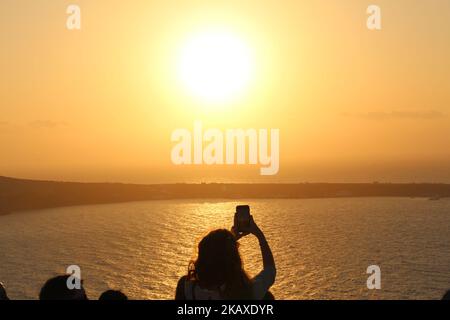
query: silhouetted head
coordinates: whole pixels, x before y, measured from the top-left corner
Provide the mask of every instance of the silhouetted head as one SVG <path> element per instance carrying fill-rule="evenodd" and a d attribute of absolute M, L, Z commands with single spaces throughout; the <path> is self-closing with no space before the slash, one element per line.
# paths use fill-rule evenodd
<path fill-rule="evenodd" d="M 121 291 L 113 290 L 108 290 L 104 292 L 103 292 L 99 298 L 99 300 L 128 300 L 127 296 L 123 293 Z"/>
<path fill-rule="evenodd" d="M 0 300 L 9 300 L 8 296 L 7 295 L 6 290 L 1 282 L 0 283 Z"/>
<path fill-rule="evenodd" d="M 225 296 L 222 298 L 237 299 L 246 299 L 251 298 L 250 287 L 250 281 L 247 275 L 243 269 L 242 261 L 240 256 L 236 239 L 230 231 L 224 229 L 220 229 L 211 232 L 201 240 L 198 246 L 198 256 L 196 261 L 190 263 L 189 267 L 188 276 L 190 280 L 199 282 L 200 287 L 210 290 L 218 290 Z"/>
<path fill-rule="evenodd" d="M 448 290 L 444 295 L 442 298 L 442 300 L 450 300 L 450 290 Z"/>
<path fill-rule="evenodd" d="M 61 275 L 50 279 L 45 283 L 40 292 L 39 299 L 42 300 L 87 300 L 87 296 L 82 285 L 80 289 L 69 289 L 67 282 L 70 276 L 68 275 Z"/>

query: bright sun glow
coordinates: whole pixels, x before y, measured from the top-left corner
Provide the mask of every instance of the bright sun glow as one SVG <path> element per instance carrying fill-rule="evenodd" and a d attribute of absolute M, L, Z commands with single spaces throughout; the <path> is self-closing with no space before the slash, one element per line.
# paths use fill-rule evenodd
<path fill-rule="evenodd" d="M 252 75 L 253 69 L 253 58 L 250 48 L 242 40 L 232 33 L 215 31 L 217 32 L 206 32 L 198 34 L 188 40 L 182 49 L 178 67 L 179 77 L 189 93 L 206 102 L 211 103 L 221 103 L 226 102 L 239 96 L 248 85 Z"/>

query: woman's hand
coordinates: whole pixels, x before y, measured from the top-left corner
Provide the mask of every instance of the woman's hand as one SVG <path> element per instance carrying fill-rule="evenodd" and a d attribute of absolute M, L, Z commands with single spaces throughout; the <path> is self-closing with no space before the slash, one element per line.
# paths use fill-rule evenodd
<path fill-rule="evenodd" d="M 237 231 L 236 227 L 232 225 L 231 230 L 232 233 L 236 239 L 237 240 L 238 240 L 243 237 L 248 235 L 250 233 L 248 232 L 241 232 Z"/>
<path fill-rule="evenodd" d="M 263 234 L 261 230 L 255 222 L 252 215 L 250 217 L 250 221 L 249 225 L 248 232 L 256 236 L 257 237 L 261 236 Z"/>
<path fill-rule="evenodd" d="M 248 230 L 238 230 L 236 226 L 238 225 L 237 220 L 236 214 L 234 217 L 234 223 L 232 227 L 231 226 L 231 231 L 237 240 L 238 240 L 243 237 L 248 235 L 250 233 L 246 231 Z"/>
<path fill-rule="evenodd" d="M 254 220 L 252 215 L 251 214 L 248 228 L 247 229 L 238 231 L 236 227 L 237 224 L 236 217 L 235 218 L 234 224 L 232 228 L 231 227 L 231 232 L 233 233 L 236 238 L 236 240 L 238 240 L 243 237 L 249 235 L 247 234 L 252 234 L 256 236 L 258 238 L 262 236 L 263 234 L 261 230 L 257 225 Z"/>

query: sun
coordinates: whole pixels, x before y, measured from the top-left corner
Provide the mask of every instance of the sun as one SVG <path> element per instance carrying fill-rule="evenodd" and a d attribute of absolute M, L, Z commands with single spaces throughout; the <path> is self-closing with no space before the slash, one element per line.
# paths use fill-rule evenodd
<path fill-rule="evenodd" d="M 188 39 L 184 44 L 181 50 L 178 63 L 178 76 L 188 93 L 208 103 L 225 103 L 237 98 L 243 94 L 248 86 L 253 74 L 254 62 L 252 52 L 246 42 L 233 33 L 222 31 L 208 31 L 195 34 Z"/>

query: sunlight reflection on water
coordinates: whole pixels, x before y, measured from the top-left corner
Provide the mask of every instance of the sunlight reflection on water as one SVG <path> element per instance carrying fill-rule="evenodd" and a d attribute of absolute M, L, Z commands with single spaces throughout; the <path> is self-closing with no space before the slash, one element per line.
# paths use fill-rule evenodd
<path fill-rule="evenodd" d="M 444 291 L 450 287 L 450 200 L 430 201 L 423 199 L 391 198 L 351 198 L 347 199 L 278 200 L 220 201 L 205 202 L 193 201 L 158 201 L 60 208 L 11 215 L 0 217 L 0 281 L 5 283 L 11 298 L 35 299 L 44 281 L 72 264 L 80 265 L 89 297 L 95 299 L 107 288 L 121 289 L 133 299 L 172 299 L 178 277 L 186 273 L 189 260 L 194 257 L 197 242 L 209 231 L 215 228 L 227 228 L 231 226 L 234 209 L 237 204 L 249 203 L 256 220 L 264 231 L 274 252 L 278 270 L 277 279 L 272 291 L 278 299 L 391 299 L 410 298 L 439 299 Z M 252 275 L 258 272 L 262 265 L 258 244 L 253 237 L 241 239 L 241 250 L 247 271 Z M 382 290 L 372 292 L 366 288 L 366 267 L 372 264 L 380 265 L 382 272 Z"/>

